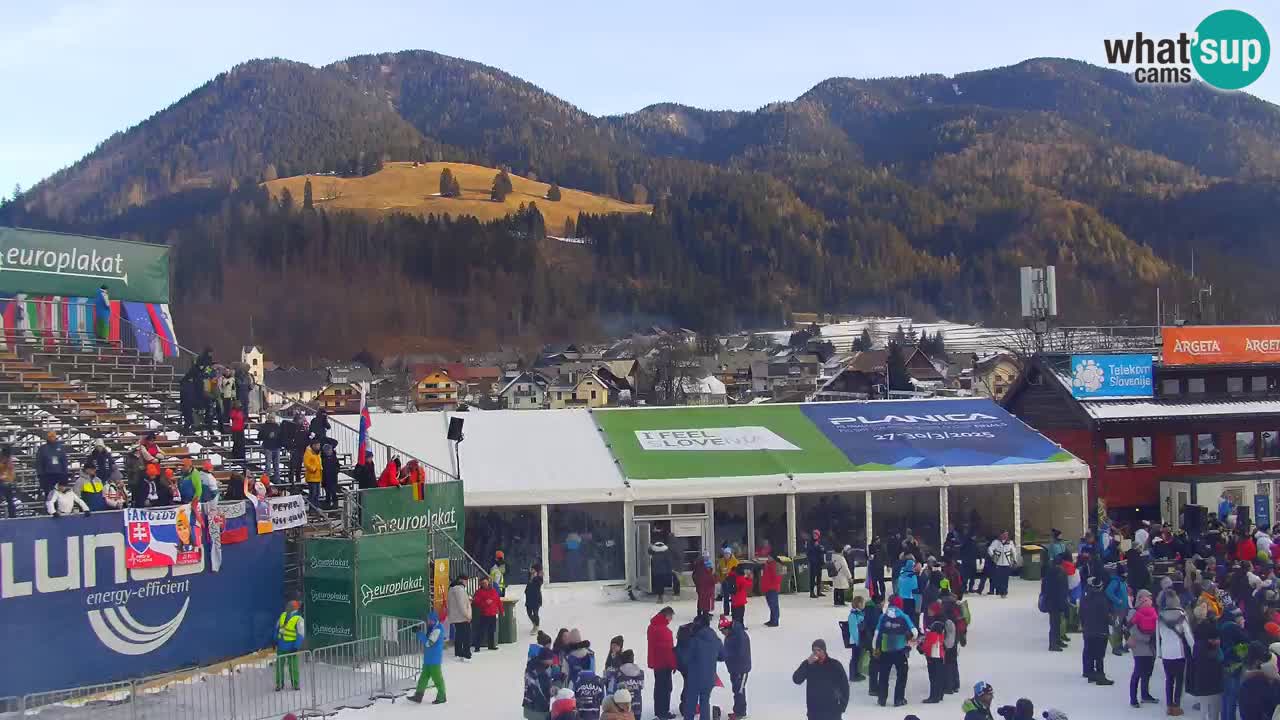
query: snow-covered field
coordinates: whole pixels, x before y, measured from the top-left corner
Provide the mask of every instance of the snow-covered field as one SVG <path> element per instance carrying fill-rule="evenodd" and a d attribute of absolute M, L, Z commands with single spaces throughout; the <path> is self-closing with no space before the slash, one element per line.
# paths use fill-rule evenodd
<path fill-rule="evenodd" d="M 1038 584 L 1013 580 L 1010 598 L 969 597 L 974 620 L 968 643 L 959 656 L 963 692 L 949 697 L 939 706 L 920 703 L 929 693 L 923 656 L 912 653 L 907 708 L 880 707 L 866 693 L 866 683 L 855 684 L 846 719 L 901 720 L 910 713 L 924 720 L 958 720 L 963 717 L 960 706 L 976 681 L 987 681 L 996 689 L 996 707 L 1027 697 L 1034 701 L 1038 716 L 1043 709 L 1058 708 L 1074 719 L 1163 717 L 1164 707 L 1147 705 L 1141 711 L 1128 708 L 1127 687 L 1131 658 L 1106 655 L 1107 674 L 1118 684 L 1108 688 L 1095 687 L 1081 678 L 1080 637 L 1076 634 L 1067 653 L 1047 653 L 1047 617 L 1035 610 Z M 764 628 L 767 609 L 762 599 L 752 598 L 746 617 L 753 648 L 753 669 L 748 682 L 748 715 L 759 720 L 792 720 L 805 717 L 804 690 L 790 681 L 793 670 L 808 656 L 811 641 L 820 637 L 847 663 L 836 622 L 847 615 L 830 605 L 830 596 L 816 601 L 806 594 L 783 596 L 781 628 Z M 498 652 L 480 652 L 471 664 L 457 663 L 448 652 L 444 671 L 450 701 L 442 707 L 383 701 L 366 709 L 341 711 L 338 720 L 388 720 L 430 717 L 465 717 L 469 720 L 495 720 L 521 717 L 522 678 L 529 628 L 521 606 L 520 644 L 503 646 Z M 542 615 L 545 629 L 552 637 L 558 627 L 580 628 L 585 639 L 591 640 L 601 667 L 611 637 L 622 634 L 641 665 L 645 665 L 647 623 L 658 607 L 652 600 L 630 602 L 600 588 L 549 588 Z M 672 604 L 678 612 L 673 626 L 687 622 L 694 610 L 691 593 Z M 652 673 L 646 674 L 645 720 L 652 718 Z M 1152 693 L 1163 698 L 1163 676 L 1158 668 L 1152 680 Z M 717 689 L 716 704 L 729 708 L 727 691 Z M 1183 698 L 1189 715 L 1194 698 Z M 680 690 L 678 674 L 673 706 Z M 721 665 L 721 678 L 729 678 Z"/>

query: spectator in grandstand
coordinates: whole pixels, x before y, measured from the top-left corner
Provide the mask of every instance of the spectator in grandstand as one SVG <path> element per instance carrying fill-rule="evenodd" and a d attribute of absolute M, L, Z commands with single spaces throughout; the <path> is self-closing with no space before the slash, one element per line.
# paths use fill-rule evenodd
<path fill-rule="evenodd" d="M 101 478 L 97 474 L 95 466 L 90 463 L 85 463 L 81 469 L 76 487 L 76 491 L 91 511 L 102 511 L 108 509 L 103 496 L 104 485 Z"/>
<path fill-rule="evenodd" d="M 157 437 L 156 432 L 147 432 L 140 440 L 136 448 L 138 458 L 144 466 L 150 463 L 160 463 L 162 457 L 162 453 L 156 441 Z"/>
<path fill-rule="evenodd" d="M 322 475 L 322 482 L 326 507 L 332 509 L 337 508 L 339 469 L 339 461 L 337 457 L 334 444 L 325 442 L 321 447 Z"/>
<path fill-rule="evenodd" d="M 303 482 L 303 473 L 302 468 L 305 454 L 310 445 L 308 426 L 305 417 L 301 411 L 296 411 L 292 420 L 282 424 L 282 432 L 285 439 L 285 444 L 290 450 L 290 467 L 289 484 L 295 484 Z"/>
<path fill-rule="evenodd" d="M 405 485 L 420 485 L 425 483 L 426 479 L 426 472 L 417 459 L 410 459 L 404 468 L 400 484 Z"/>
<path fill-rule="evenodd" d="M 356 483 L 357 487 L 362 490 L 369 489 L 377 487 L 377 479 L 375 471 L 373 455 L 372 451 L 366 451 L 365 456 L 361 462 L 355 466 L 351 474 Z"/>
<path fill-rule="evenodd" d="M 177 479 L 172 468 L 164 468 L 161 481 L 158 485 L 158 500 L 152 505 L 165 506 L 176 505 L 182 502 L 181 495 Z"/>
<path fill-rule="evenodd" d="M 145 470 L 132 480 L 130 489 L 131 499 L 130 507 L 139 508 L 144 508 L 159 504 L 160 494 L 160 468 L 156 463 L 146 464 Z"/>
<path fill-rule="evenodd" d="M 179 498 L 180 503 L 188 503 L 194 500 L 203 502 L 214 499 L 212 489 L 205 485 L 205 475 L 195 467 L 193 461 L 189 457 L 182 460 L 183 477 L 178 484 Z"/>
<path fill-rule="evenodd" d="M 9 518 L 17 517 L 16 484 L 16 477 L 15 466 L 11 447 L 7 445 L 0 449 L 0 497 L 5 501 Z"/>
<path fill-rule="evenodd" d="M 222 367 L 217 382 L 220 417 L 220 431 L 226 433 L 225 423 L 229 420 L 231 409 L 236 397 L 236 383 L 233 371 L 228 367 Z"/>
<path fill-rule="evenodd" d="M 195 415 L 197 408 L 202 404 L 203 394 L 201 384 L 201 379 L 197 376 L 198 368 L 193 365 L 182 377 L 179 383 L 179 389 L 180 411 L 182 419 L 182 431 L 184 435 L 189 435 L 195 430 Z"/>
<path fill-rule="evenodd" d="M 309 427 L 310 438 L 312 442 L 322 441 L 326 439 L 331 428 L 326 409 L 320 409 L 317 414 L 312 420 Z"/>
<path fill-rule="evenodd" d="M 104 483 L 103 497 L 107 510 L 118 510 L 123 508 L 128 501 L 128 493 L 122 478 L 117 471 L 108 482 Z"/>
<path fill-rule="evenodd" d="M 274 414 L 268 414 L 265 420 L 258 430 L 258 440 L 261 445 L 265 455 L 266 469 L 273 483 L 279 483 L 280 463 L 280 457 L 283 446 L 282 428 Z"/>
<path fill-rule="evenodd" d="M 36 471 L 41 493 L 50 494 L 58 484 L 67 481 L 69 477 L 68 472 L 66 452 L 56 432 L 48 431 L 46 438 L 46 443 L 38 449 L 36 459 Z"/>
<path fill-rule="evenodd" d="M 246 418 L 245 411 L 238 400 L 233 400 L 229 413 L 229 422 L 232 439 L 232 459 L 242 462 L 245 460 L 245 440 Z"/>
<path fill-rule="evenodd" d="M 377 484 L 378 487 L 393 487 L 399 485 L 400 457 L 393 457 L 388 463 L 379 477 Z"/>
<path fill-rule="evenodd" d="M 89 507 L 81 497 L 75 493 L 68 478 L 64 477 L 58 481 L 46 502 L 46 508 L 49 514 L 55 517 L 59 517 L 70 514 L 75 511 L 77 507 L 86 515 L 90 512 Z"/>
<path fill-rule="evenodd" d="M 105 482 L 111 478 L 115 468 L 115 462 L 113 454 L 107 447 L 104 440 L 100 438 L 95 441 L 94 446 L 85 461 L 85 465 L 93 465 L 96 470 L 97 477 Z"/>
<path fill-rule="evenodd" d="M 243 363 L 237 363 L 235 367 L 234 374 L 236 396 L 236 400 L 247 414 L 250 409 L 250 400 L 254 382 L 247 365 Z"/>
<path fill-rule="evenodd" d="M 309 503 L 316 507 L 320 507 L 320 489 L 323 478 L 323 462 L 320 454 L 321 446 L 318 441 L 312 443 L 305 452 L 303 457 L 304 477 L 307 487 Z"/>

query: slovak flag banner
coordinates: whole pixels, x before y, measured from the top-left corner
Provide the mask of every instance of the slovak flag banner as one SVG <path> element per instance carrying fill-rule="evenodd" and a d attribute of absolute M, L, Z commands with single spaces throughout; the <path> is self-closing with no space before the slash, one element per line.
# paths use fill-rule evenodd
<path fill-rule="evenodd" d="M 354 460 L 355 464 L 360 464 L 364 462 L 366 455 L 368 444 L 368 437 L 371 426 L 371 417 L 367 405 L 367 396 L 363 391 L 361 397 L 360 418 L 357 454 Z"/>
<path fill-rule="evenodd" d="M 140 569 L 197 563 L 202 559 L 202 542 L 203 522 L 198 507 L 181 506 L 173 508 L 153 509 L 127 508 L 124 513 L 126 540 L 125 564 L 128 569 Z"/>

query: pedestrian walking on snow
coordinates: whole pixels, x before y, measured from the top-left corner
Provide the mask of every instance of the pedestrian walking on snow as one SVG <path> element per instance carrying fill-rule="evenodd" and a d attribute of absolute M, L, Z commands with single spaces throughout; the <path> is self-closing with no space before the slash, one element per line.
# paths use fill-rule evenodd
<path fill-rule="evenodd" d="M 432 611 L 428 615 L 424 629 L 417 632 L 417 637 L 424 647 L 423 663 L 417 684 L 415 693 L 407 698 L 412 702 L 421 703 L 426 690 L 433 685 L 437 691 L 436 697 L 432 704 L 443 704 L 447 701 L 445 685 L 442 672 L 443 652 L 445 636 L 436 612 Z"/>
<path fill-rule="evenodd" d="M 1111 605 L 1105 594 L 1104 583 L 1102 577 L 1094 576 L 1089 579 L 1088 589 L 1080 604 L 1081 627 L 1084 640 L 1082 651 L 1082 674 L 1089 682 L 1102 686 L 1109 686 L 1115 683 L 1106 677 L 1104 668 L 1107 646 L 1107 639 L 1110 629 Z"/>
<path fill-rule="evenodd" d="M 792 679 L 796 685 L 805 685 L 807 720 L 840 720 L 847 707 L 849 699 L 849 686 L 845 672 L 841 664 L 828 656 L 825 640 L 817 639 L 811 645 L 811 655 L 794 671 Z"/>
<path fill-rule="evenodd" d="M 724 648 L 723 652 L 725 664 L 730 676 L 730 683 L 733 696 L 733 711 L 729 718 L 745 718 L 747 714 L 747 706 L 745 689 L 748 677 L 752 668 L 751 641 L 744 625 L 739 620 L 722 617 L 720 621 L 720 629 L 724 636 Z"/>
<path fill-rule="evenodd" d="M 670 703 L 673 675 L 677 668 L 677 660 L 674 650 L 674 641 L 670 623 L 675 613 L 671 607 L 665 607 L 652 618 L 647 630 L 647 650 L 648 666 L 654 673 L 654 709 L 657 717 L 661 720 L 673 720 L 676 716 L 670 712 Z"/>

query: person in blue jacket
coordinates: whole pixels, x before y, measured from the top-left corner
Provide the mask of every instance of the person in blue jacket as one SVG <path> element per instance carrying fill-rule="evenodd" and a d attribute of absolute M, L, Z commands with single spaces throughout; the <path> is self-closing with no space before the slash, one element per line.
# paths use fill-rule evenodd
<path fill-rule="evenodd" d="M 918 626 L 918 613 L 920 609 L 920 595 L 919 582 L 916 570 L 916 561 L 912 558 L 906 558 L 902 562 L 897 582 L 896 591 L 897 596 L 902 600 L 902 612 L 910 618 Z"/>
<path fill-rule="evenodd" d="M 1111 574 L 1106 586 L 1105 595 L 1109 602 L 1112 613 L 1110 639 L 1113 655 L 1120 656 L 1126 653 L 1123 640 L 1123 628 L 1130 609 L 1127 580 L 1124 576 L 1123 566 L 1107 566 Z"/>
<path fill-rule="evenodd" d="M 848 639 L 851 646 L 851 660 L 848 673 L 850 682 L 859 682 L 867 678 L 860 673 L 860 666 L 862 654 L 862 637 L 866 618 L 864 610 L 865 600 L 860 596 L 853 598 L 847 620 L 848 634 Z"/>
<path fill-rule="evenodd" d="M 437 694 L 432 704 L 443 704 L 447 701 L 445 685 L 442 672 L 443 651 L 445 642 L 445 635 L 436 613 L 433 609 L 428 615 L 424 628 L 415 634 L 424 647 L 423 662 L 415 693 L 406 698 L 413 702 L 421 704 L 425 691 L 432 685 L 436 686 Z"/>
<path fill-rule="evenodd" d="M 695 713 L 700 707 L 702 720 L 712 720 L 711 693 L 716 683 L 716 673 L 717 663 L 724 659 L 723 643 L 710 626 L 711 616 L 707 614 L 701 614 L 694 620 L 692 634 L 679 650 L 681 664 L 686 668 L 685 682 L 687 690 L 687 698 L 682 708 L 684 720 L 694 720 Z"/>
<path fill-rule="evenodd" d="M 745 686 L 752 667 L 751 652 L 751 642 L 745 627 L 740 621 L 736 621 L 727 616 L 721 616 L 720 628 L 725 637 L 723 649 L 724 661 L 730 677 L 733 700 L 732 718 L 746 718 L 747 712 Z"/>

